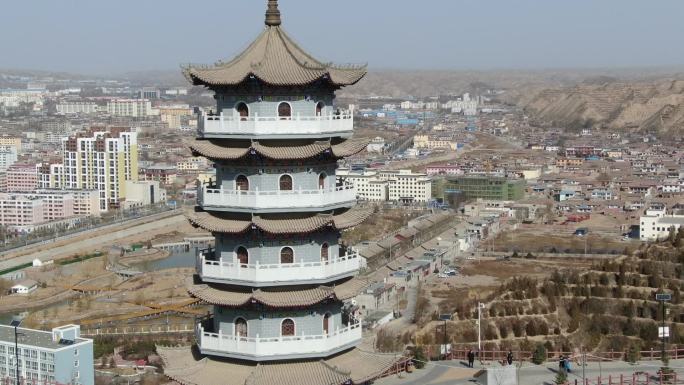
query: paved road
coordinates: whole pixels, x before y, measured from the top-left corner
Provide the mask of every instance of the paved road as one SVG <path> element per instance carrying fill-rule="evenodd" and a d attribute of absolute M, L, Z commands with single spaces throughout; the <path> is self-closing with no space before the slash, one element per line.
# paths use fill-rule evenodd
<path fill-rule="evenodd" d="M 467 369 L 464 361 L 438 361 L 429 363 L 426 367 L 411 374 L 404 374 L 405 378 L 390 377 L 377 381 L 377 385 L 473 385 L 472 374 L 481 368 L 495 368 L 500 366 L 495 363 L 488 365 L 475 364 L 475 370 Z M 585 370 L 586 378 L 595 382 L 600 375 L 606 385 L 611 375 L 613 383 L 617 383 L 621 374 L 630 380 L 635 372 L 645 372 L 651 374 L 651 383 L 656 383 L 653 377 L 660 367 L 660 361 L 643 361 L 636 365 L 632 365 L 621 361 L 614 362 L 589 363 Z M 556 376 L 557 362 L 549 362 L 539 366 L 526 362 L 519 370 L 519 385 L 540 385 L 553 384 Z M 670 367 L 679 375 L 684 376 L 684 360 L 670 360 Z M 582 379 L 582 368 L 573 367 L 573 371 L 568 376 L 570 383 L 574 383 L 576 378 L 580 384 Z M 640 380 L 646 380 L 643 375 Z"/>
<path fill-rule="evenodd" d="M 44 261 L 53 259 L 57 256 L 66 256 L 104 248 L 114 244 L 121 239 L 162 229 L 166 227 L 178 226 L 187 221 L 183 215 L 176 215 L 174 216 L 152 221 L 110 232 L 102 231 L 102 229 L 94 230 L 92 237 L 45 249 L 46 245 L 41 245 L 44 249 L 20 256 L 0 261 L 0 270 L 7 269 L 19 265 L 32 262 L 36 257 Z"/>

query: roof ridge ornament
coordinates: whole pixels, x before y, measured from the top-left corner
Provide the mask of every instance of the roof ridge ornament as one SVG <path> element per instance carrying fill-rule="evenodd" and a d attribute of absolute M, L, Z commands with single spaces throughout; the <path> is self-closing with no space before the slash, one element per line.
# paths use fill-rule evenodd
<path fill-rule="evenodd" d="M 268 0 L 268 7 L 265 16 L 265 24 L 268 26 L 277 26 L 281 25 L 281 16 L 280 12 L 278 8 L 278 4 L 277 0 Z"/>

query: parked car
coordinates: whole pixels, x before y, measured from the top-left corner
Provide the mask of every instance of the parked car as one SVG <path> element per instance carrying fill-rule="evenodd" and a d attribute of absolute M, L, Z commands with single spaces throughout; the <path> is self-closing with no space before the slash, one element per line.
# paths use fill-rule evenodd
<path fill-rule="evenodd" d="M 448 278 L 449 276 L 448 274 L 444 273 L 439 273 L 438 276 L 438 278 Z"/>

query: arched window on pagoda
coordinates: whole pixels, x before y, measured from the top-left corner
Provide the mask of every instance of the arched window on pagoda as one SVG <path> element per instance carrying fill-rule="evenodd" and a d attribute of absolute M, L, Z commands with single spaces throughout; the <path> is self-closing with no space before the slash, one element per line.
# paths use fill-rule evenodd
<path fill-rule="evenodd" d="M 235 180 L 235 186 L 236 190 L 241 191 L 248 191 L 249 189 L 249 182 L 248 178 L 244 175 L 238 175 Z"/>
<path fill-rule="evenodd" d="M 294 252 L 292 248 L 288 247 L 285 247 L 281 249 L 280 254 L 280 263 L 283 264 L 289 264 L 294 263 Z"/>
<path fill-rule="evenodd" d="M 235 336 L 240 337 L 248 337 L 248 326 L 247 321 L 243 318 L 240 317 L 236 319 L 234 323 L 235 327 Z"/>
<path fill-rule="evenodd" d="M 316 116 L 321 116 L 323 112 L 325 105 L 323 102 L 318 102 L 316 105 Z"/>
<path fill-rule="evenodd" d="M 242 102 L 241 102 L 236 105 L 236 112 L 237 110 L 239 117 L 240 115 L 240 120 L 244 120 L 243 121 L 247 120 L 247 119 L 249 115 L 249 109 L 246 103 Z"/>
<path fill-rule="evenodd" d="M 241 266 L 245 267 L 249 262 L 249 258 L 248 251 L 245 247 L 241 246 L 239 246 L 236 250 L 236 254 L 238 262 Z"/>
<path fill-rule="evenodd" d="M 293 181 L 291 176 L 286 174 L 287 175 L 282 175 L 279 179 L 279 190 L 284 191 L 289 191 L 293 190 Z"/>
<path fill-rule="evenodd" d="M 329 335 L 329 333 L 331 326 L 331 315 L 330 313 L 326 313 L 323 318 L 323 334 L 325 335 Z"/>
<path fill-rule="evenodd" d="M 327 178 L 327 174 L 323 172 L 319 174 L 318 183 L 319 190 L 320 189 L 325 189 L 325 183 Z"/>
<path fill-rule="evenodd" d="M 329 245 L 326 241 L 321 247 L 321 251 L 320 252 L 321 256 L 321 260 L 323 263 L 327 263 L 329 259 Z"/>
<path fill-rule="evenodd" d="M 281 102 L 278 106 L 278 116 L 281 120 L 285 120 L 290 118 L 292 115 L 291 106 L 289 103 L 285 102 Z"/>
<path fill-rule="evenodd" d="M 295 322 L 291 319 L 286 319 L 282 321 L 281 326 L 281 336 L 294 336 L 295 334 Z"/>

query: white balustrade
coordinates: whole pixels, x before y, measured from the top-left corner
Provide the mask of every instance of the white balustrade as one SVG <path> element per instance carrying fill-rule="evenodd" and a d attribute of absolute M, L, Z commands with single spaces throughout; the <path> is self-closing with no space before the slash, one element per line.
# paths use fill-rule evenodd
<path fill-rule="evenodd" d="M 305 137 L 309 135 L 325 134 L 330 135 L 351 135 L 353 130 L 353 114 L 349 111 L 345 111 L 338 115 L 332 114 L 313 116 L 305 116 L 297 115 L 290 117 L 277 117 L 273 116 L 265 117 L 256 115 L 245 117 L 237 115 L 216 115 L 200 114 L 198 121 L 198 130 L 200 135 L 207 138 L 227 136 L 279 136 L 283 137 L 292 136 Z"/>
<path fill-rule="evenodd" d="M 196 334 L 198 345 L 203 353 L 224 353 L 230 355 L 253 357 L 257 358 L 261 356 L 268 357 L 282 357 L 302 355 L 309 356 L 314 356 L 318 354 L 325 354 L 339 348 L 352 345 L 361 340 L 362 336 L 362 329 L 360 323 L 331 331 L 328 335 L 305 335 L 285 336 L 269 338 L 251 337 L 242 337 L 204 331 L 202 325 L 198 324 Z"/>
<path fill-rule="evenodd" d="M 283 191 L 284 190 L 269 191 L 251 190 L 245 191 L 211 187 L 206 185 L 201 185 L 198 189 L 198 204 L 206 209 L 225 210 L 238 209 L 254 212 L 261 210 L 283 210 L 290 211 L 300 209 L 325 209 L 341 207 L 353 204 L 356 200 L 356 192 L 352 184 L 325 189 L 307 190 L 298 189 Z"/>
<path fill-rule="evenodd" d="M 272 285 L 297 283 L 311 281 L 322 281 L 332 278 L 352 275 L 362 267 L 363 258 L 357 253 L 352 253 L 339 257 L 332 257 L 327 261 L 305 262 L 297 262 L 286 264 L 241 264 L 232 261 L 212 260 L 206 258 L 205 252 L 199 252 L 197 266 L 199 275 L 202 279 L 220 282 L 225 281 L 235 281 L 248 282 L 254 284 L 267 284 Z"/>

